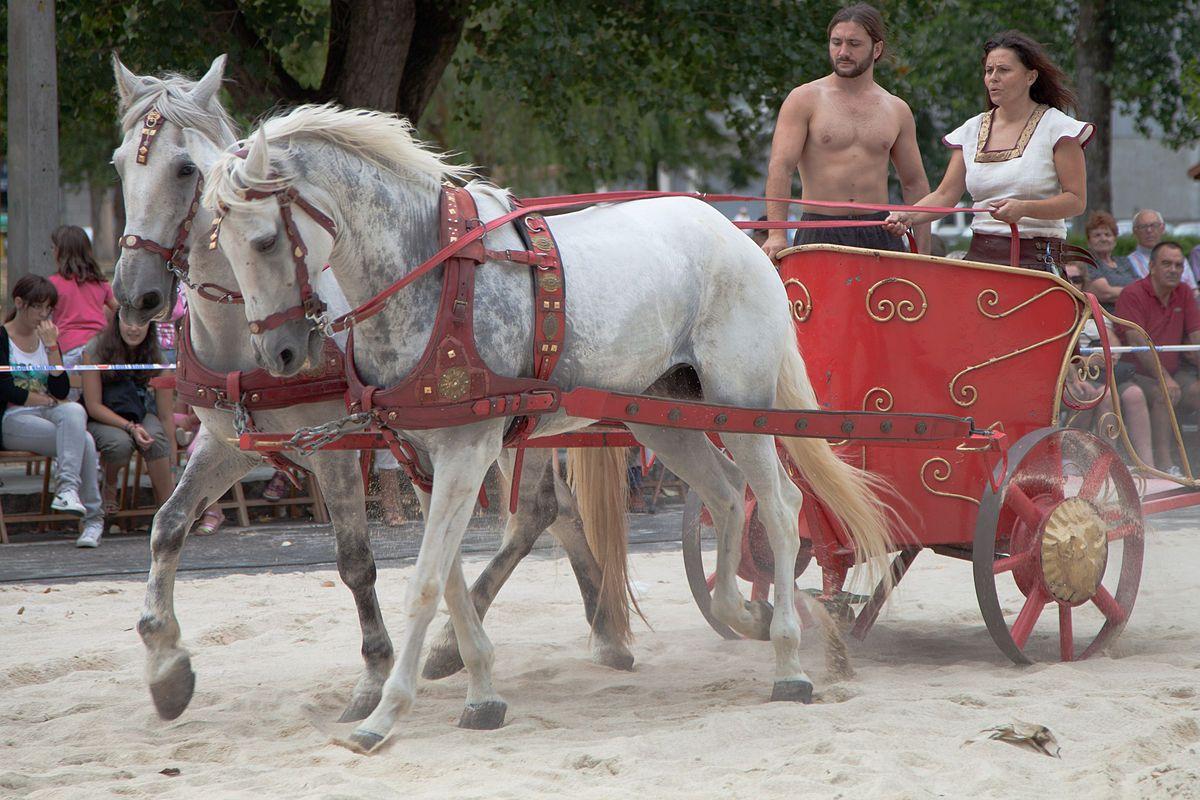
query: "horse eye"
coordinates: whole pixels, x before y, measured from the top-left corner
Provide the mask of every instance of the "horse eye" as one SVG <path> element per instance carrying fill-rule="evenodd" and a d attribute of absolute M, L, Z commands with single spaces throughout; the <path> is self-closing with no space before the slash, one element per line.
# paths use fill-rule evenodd
<path fill-rule="evenodd" d="M 194 164 L 189 163 L 181 166 L 178 172 L 178 177 L 185 177 L 193 175 L 197 169 Z"/>
<path fill-rule="evenodd" d="M 268 252 L 274 248 L 278 237 L 272 236 L 268 238 L 256 241 L 254 245 L 255 249 L 259 252 L 264 253 Z"/>

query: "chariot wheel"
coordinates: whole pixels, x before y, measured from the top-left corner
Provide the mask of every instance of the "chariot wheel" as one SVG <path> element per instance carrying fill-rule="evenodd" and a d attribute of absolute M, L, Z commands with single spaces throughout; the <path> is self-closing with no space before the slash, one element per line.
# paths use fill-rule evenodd
<path fill-rule="evenodd" d="M 996 469 L 998 491 L 987 486 L 982 498 L 974 537 L 973 562 L 976 595 L 988 630 L 999 648 L 1016 663 L 1057 659 L 1068 661 L 1086 658 L 1102 650 L 1118 636 L 1132 612 L 1141 576 L 1144 547 L 1144 532 L 1140 498 L 1132 477 L 1114 449 L 1095 435 L 1076 429 L 1044 428 L 1026 435 L 1009 451 L 1007 462 Z M 1048 635 L 1056 624 L 1057 636 Z"/>
<path fill-rule="evenodd" d="M 704 540 L 715 540 L 716 536 L 712 521 L 698 494 L 689 489 L 686 497 L 682 531 L 682 547 L 685 571 L 694 600 L 705 619 L 716 632 L 726 639 L 739 639 L 744 638 L 714 616 L 711 609 L 711 595 L 715 580 L 715 572 L 705 566 L 702 545 Z M 774 573 L 774 559 L 765 528 L 759 519 L 756 500 L 747 488 L 745 503 L 745 526 L 742 539 L 742 552 L 737 577 L 750 584 L 750 600 L 768 602 Z M 811 559 L 811 546 L 808 540 L 803 540 L 796 560 L 795 577 L 801 576 Z"/>

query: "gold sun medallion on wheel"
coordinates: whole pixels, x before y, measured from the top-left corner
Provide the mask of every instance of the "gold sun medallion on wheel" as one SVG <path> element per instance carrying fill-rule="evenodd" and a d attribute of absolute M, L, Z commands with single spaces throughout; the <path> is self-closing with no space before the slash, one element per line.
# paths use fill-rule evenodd
<path fill-rule="evenodd" d="M 1076 497 L 1066 499 L 1051 512 L 1044 525 L 1040 552 L 1043 576 L 1047 587 L 1056 599 L 1066 603 L 1079 604 L 1092 597 L 1099 587 L 1106 568 L 1108 552 L 1107 532 L 1103 521 L 1093 506 L 1085 500 Z"/>
<path fill-rule="evenodd" d="M 444 400 L 455 401 L 462 399 L 467 395 L 470 385 L 470 378 L 468 370 L 464 367 L 458 366 L 448 368 L 439 376 L 437 385 L 439 397 Z"/>

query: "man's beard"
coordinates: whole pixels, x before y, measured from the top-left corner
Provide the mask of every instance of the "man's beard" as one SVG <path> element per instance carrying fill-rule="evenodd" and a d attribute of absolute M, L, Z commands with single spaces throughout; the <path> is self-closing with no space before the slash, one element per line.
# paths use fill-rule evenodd
<path fill-rule="evenodd" d="M 872 62 L 869 58 L 859 62 L 852 62 L 852 64 L 840 63 L 835 60 L 832 62 L 835 74 L 844 78 L 855 78 L 863 74 L 870 68 Z"/>

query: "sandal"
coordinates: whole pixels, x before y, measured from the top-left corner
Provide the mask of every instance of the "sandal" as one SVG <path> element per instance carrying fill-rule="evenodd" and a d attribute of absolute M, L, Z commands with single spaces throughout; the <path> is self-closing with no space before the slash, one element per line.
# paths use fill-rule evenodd
<path fill-rule="evenodd" d="M 290 482 L 286 473 L 281 470 L 277 470 L 272 477 L 262 492 L 262 498 L 270 502 L 277 502 L 289 494 Z"/>
<path fill-rule="evenodd" d="M 120 509 L 120 505 L 117 496 L 115 487 L 110 496 L 106 486 L 102 492 L 102 512 L 105 517 L 110 517 L 116 514 Z"/>
<path fill-rule="evenodd" d="M 224 512 L 220 509 L 215 507 L 210 507 L 202 516 L 199 523 L 193 531 L 194 535 L 199 536 L 209 536 L 215 534 L 222 526 L 225 520 Z"/>

